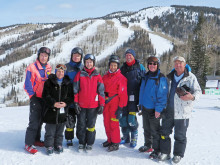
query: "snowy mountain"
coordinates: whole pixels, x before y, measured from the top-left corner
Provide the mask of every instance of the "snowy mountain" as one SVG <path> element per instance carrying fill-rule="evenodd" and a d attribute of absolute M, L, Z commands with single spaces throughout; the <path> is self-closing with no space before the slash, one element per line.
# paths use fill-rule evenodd
<path fill-rule="evenodd" d="M 173 43 L 176 39 L 162 32 L 158 33 L 156 29 L 149 27 L 149 23 L 148 21 L 154 18 L 163 18 L 163 16 L 168 16 L 175 13 L 177 9 L 176 7 L 151 7 L 142 9 L 136 12 L 127 12 L 123 11 L 119 12 L 115 12 L 105 16 L 93 19 L 79 20 L 73 22 L 63 23 L 33 24 L 27 24 L 15 25 L 0 28 L 0 82 L 0 104 L 12 105 L 24 105 L 28 103 L 28 98 L 23 89 L 26 68 L 30 63 L 34 62 L 37 56 L 36 53 L 41 46 L 48 46 L 52 51 L 49 62 L 53 67 L 58 63 L 65 63 L 69 62 L 71 49 L 78 46 L 83 49 L 85 54 L 90 53 L 96 55 L 97 62 L 103 59 L 115 52 L 122 47 L 126 49 L 126 45 L 134 39 L 134 35 L 137 30 L 141 30 L 146 31 L 149 36 L 149 41 L 145 41 L 147 44 L 148 42 L 152 45 L 151 52 L 147 52 L 148 47 L 143 43 L 140 54 L 143 58 L 139 60 L 147 59 L 143 56 L 155 55 L 159 57 L 165 52 L 167 52 L 173 49 Z M 191 19 L 187 20 L 189 22 L 196 19 L 198 12 L 193 12 L 192 15 L 196 16 Z M 130 47 L 139 51 L 140 47 Z M 123 58 L 123 52 L 119 55 Z"/>
<path fill-rule="evenodd" d="M 38 147 L 39 151 L 36 155 L 31 155 L 24 150 L 24 142 L 25 132 L 28 122 L 29 110 L 29 106 L 22 106 L 18 107 L 14 107 L 0 108 L 0 165 L 37 165 L 41 164 L 50 165 L 100 165 L 114 165 L 118 164 L 123 165 L 141 165 L 139 164 L 155 165 L 159 163 L 149 159 L 149 153 L 139 153 L 138 148 L 144 144 L 144 139 L 142 125 L 142 120 L 141 116 L 138 116 L 139 125 L 138 132 L 138 138 L 137 147 L 133 149 L 125 145 L 120 145 L 120 149 L 118 151 L 108 152 L 101 145 L 106 139 L 102 115 L 98 116 L 96 124 L 96 140 L 91 154 L 83 153 L 78 153 L 77 149 L 78 145 L 78 140 L 74 137 L 74 146 L 69 148 L 65 147 L 65 139 L 63 143 L 64 147 L 64 153 L 60 154 L 55 154 L 51 156 L 46 155 L 46 149 Z M 220 96 L 210 95 L 202 95 L 199 101 L 195 104 L 187 133 L 187 143 L 186 152 L 184 157 L 178 165 L 218 165 L 220 162 L 219 150 L 220 146 L 219 138 L 220 134 L 220 123 L 219 119 L 220 115 Z M 44 138 L 44 124 L 42 130 L 42 141 Z M 162 165 L 170 164 L 170 161 L 160 163 Z"/>

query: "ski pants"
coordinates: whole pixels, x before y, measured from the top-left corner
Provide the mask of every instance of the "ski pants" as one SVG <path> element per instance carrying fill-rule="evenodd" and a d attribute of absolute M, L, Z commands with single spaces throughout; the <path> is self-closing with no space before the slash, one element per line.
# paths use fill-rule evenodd
<path fill-rule="evenodd" d="M 162 127 L 161 132 L 160 147 L 161 153 L 170 154 L 171 152 L 171 140 L 169 136 L 171 133 L 172 135 L 172 130 L 174 127 L 174 141 L 175 139 L 174 146 L 173 155 L 175 156 L 179 156 L 184 157 L 185 149 L 186 149 L 187 139 L 186 134 L 189 123 L 189 119 L 180 119 L 166 118 L 162 120 Z"/>
<path fill-rule="evenodd" d="M 145 143 L 144 145 L 148 147 L 152 147 L 155 151 L 159 152 L 160 148 L 159 146 L 160 142 L 160 119 L 155 118 L 155 110 L 153 109 L 147 109 L 143 107 L 142 114 L 143 121 L 144 137 Z"/>
<path fill-rule="evenodd" d="M 121 139 L 120 140 L 120 135 L 119 120 L 117 119 L 116 118 L 115 112 L 117 111 L 119 102 L 119 98 L 118 97 L 114 97 L 110 102 L 106 104 L 103 112 L 104 122 L 105 129 L 107 137 L 108 142 L 111 143 L 120 143 Z"/>
<path fill-rule="evenodd" d="M 97 117 L 97 109 L 95 108 L 81 108 L 81 112 L 80 113 L 77 117 L 77 134 L 76 132 L 77 137 L 79 140 L 79 144 L 88 145 L 93 145 L 95 141 L 96 130 L 95 129 L 95 125 Z"/>
<path fill-rule="evenodd" d="M 42 120 L 42 115 L 44 106 L 44 102 L 43 102 L 42 98 L 39 98 L 34 95 L 34 96 L 31 97 L 30 102 L 30 109 L 29 118 L 29 122 L 28 126 L 26 130 L 25 140 L 25 144 L 29 145 L 33 145 L 35 141 L 40 141 L 41 135 L 41 128 L 43 123 Z"/>
<path fill-rule="evenodd" d="M 65 124 L 65 123 L 54 124 L 50 124 L 46 123 L 45 128 L 45 138 L 44 143 L 46 148 L 49 147 L 55 147 L 62 146 L 63 139 L 63 135 Z"/>

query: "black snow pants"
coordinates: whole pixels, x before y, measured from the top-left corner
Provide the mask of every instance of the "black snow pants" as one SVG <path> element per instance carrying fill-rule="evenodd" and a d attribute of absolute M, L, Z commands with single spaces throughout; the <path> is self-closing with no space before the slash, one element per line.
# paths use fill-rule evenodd
<path fill-rule="evenodd" d="M 95 129 L 95 125 L 97 117 L 97 109 L 95 108 L 81 108 L 81 112 L 80 113 L 77 117 L 77 130 L 76 134 L 78 139 L 79 139 L 79 144 L 88 145 L 93 145 L 95 141 L 96 130 Z"/>
<path fill-rule="evenodd" d="M 184 157 L 185 149 L 186 149 L 187 139 L 186 134 L 189 123 L 189 119 L 175 119 L 174 120 L 173 115 L 167 115 L 162 121 L 161 135 L 160 144 L 160 149 L 161 153 L 170 154 L 171 152 L 171 140 L 169 136 L 171 133 L 172 135 L 172 130 L 174 127 L 174 141 L 175 139 L 174 146 L 173 155 L 175 156 L 179 156 Z"/>
<path fill-rule="evenodd" d="M 144 145 L 148 147 L 152 147 L 155 151 L 159 152 L 160 148 L 159 146 L 160 142 L 160 119 L 155 118 L 155 110 L 153 109 L 147 109 L 143 107 L 142 114 L 143 121 L 144 137 L 145 143 Z"/>
<path fill-rule="evenodd" d="M 40 141 L 41 135 L 41 128 L 43 123 L 42 119 L 42 115 L 44 108 L 44 103 L 42 99 L 37 97 L 35 95 L 31 97 L 30 102 L 30 108 L 29 119 L 29 123 L 26 131 L 25 140 L 25 144 L 29 145 L 33 145 L 35 141 Z"/>

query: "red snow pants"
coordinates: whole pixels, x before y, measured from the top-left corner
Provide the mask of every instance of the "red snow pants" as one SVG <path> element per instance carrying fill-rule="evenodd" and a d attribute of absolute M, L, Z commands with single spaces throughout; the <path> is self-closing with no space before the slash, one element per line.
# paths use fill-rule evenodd
<path fill-rule="evenodd" d="M 120 120 L 116 119 L 115 113 L 118 108 L 119 102 L 119 97 L 117 96 L 115 96 L 109 103 L 105 104 L 104 111 L 103 110 L 104 123 L 106 134 L 108 139 L 107 139 L 109 143 L 120 143 L 121 139 L 120 138 L 120 134 L 119 121 Z"/>

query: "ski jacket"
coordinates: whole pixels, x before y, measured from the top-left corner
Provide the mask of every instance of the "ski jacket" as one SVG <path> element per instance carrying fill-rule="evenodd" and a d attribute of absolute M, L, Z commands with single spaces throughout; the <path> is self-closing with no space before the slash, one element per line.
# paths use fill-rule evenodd
<path fill-rule="evenodd" d="M 66 64 L 67 69 L 65 75 L 68 75 L 71 81 L 72 84 L 73 82 L 73 81 L 77 73 L 83 69 L 83 67 L 82 63 L 78 63 L 72 62 L 72 59 L 70 62 Z"/>
<path fill-rule="evenodd" d="M 156 109 L 154 110 L 160 113 L 166 108 L 167 99 L 168 95 L 168 85 L 167 80 L 165 76 L 160 76 L 161 74 L 159 69 L 155 74 L 151 75 L 150 72 L 147 72 L 142 80 L 140 89 L 139 104 L 140 107 L 144 106 L 146 110 L 147 109 Z"/>
<path fill-rule="evenodd" d="M 55 124 L 62 123 L 66 121 L 67 109 L 70 104 L 73 103 L 73 96 L 74 98 L 73 92 L 73 88 L 70 80 L 68 76 L 64 76 L 61 86 L 57 83 L 57 79 L 55 74 L 51 74 L 46 82 L 45 81 L 42 97 L 45 102 L 46 108 L 44 116 L 44 122 L 51 124 Z M 65 110 L 63 114 L 62 111 L 58 108 L 54 107 L 55 102 L 64 102 L 68 105 L 64 108 Z"/>
<path fill-rule="evenodd" d="M 138 62 L 140 61 L 136 60 L 135 59 L 135 64 L 131 66 L 128 66 L 126 63 L 126 61 L 121 68 L 121 72 L 127 79 L 127 85 L 128 101 L 126 109 L 129 111 L 127 112 L 136 112 L 138 111 L 137 106 L 139 103 L 139 94 L 141 82 L 142 77 L 144 77 L 144 75 L 146 72 L 146 71 L 143 65 Z"/>
<path fill-rule="evenodd" d="M 193 108 L 193 101 L 191 100 L 187 101 L 181 100 L 177 94 L 175 92 L 174 99 L 174 119 L 189 119 L 191 116 L 191 112 Z M 198 100 L 201 95 L 201 89 L 198 82 L 196 76 L 192 73 L 187 71 L 189 70 L 185 69 L 184 75 L 182 79 L 179 82 L 177 86 L 178 87 L 185 85 L 190 88 L 191 92 L 191 93 L 195 98 L 195 100 Z M 174 79 L 174 76 L 175 70 L 173 71 L 167 75 L 169 86 L 169 92 L 171 88 L 171 84 Z"/>
<path fill-rule="evenodd" d="M 100 106 L 104 106 L 105 104 L 104 86 L 103 81 L 101 76 L 97 71 L 96 69 L 92 72 L 90 76 L 89 75 L 84 69 L 82 71 L 78 72 L 74 79 L 74 102 L 77 102 L 81 108 L 96 108 Z"/>
<path fill-rule="evenodd" d="M 122 108 L 126 106 L 127 104 L 128 99 L 127 92 L 127 80 L 121 73 L 120 68 L 119 70 L 113 73 L 111 73 L 108 71 L 103 77 L 103 81 L 105 88 L 105 98 L 112 97 L 115 95 L 117 96 L 114 96 L 119 98 L 119 101 L 118 106 Z"/>
<path fill-rule="evenodd" d="M 48 79 L 48 75 L 50 74 L 52 69 L 50 65 L 47 62 L 45 70 L 44 68 L 43 68 L 38 60 L 35 60 L 37 61 L 33 63 L 28 66 L 26 70 L 26 76 L 24 85 L 24 89 L 29 96 L 30 99 L 35 93 L 36 95 L 36 96 L 41 98 L 42 96 L 43 89 L 44 85 L 44 82 Z"/>

